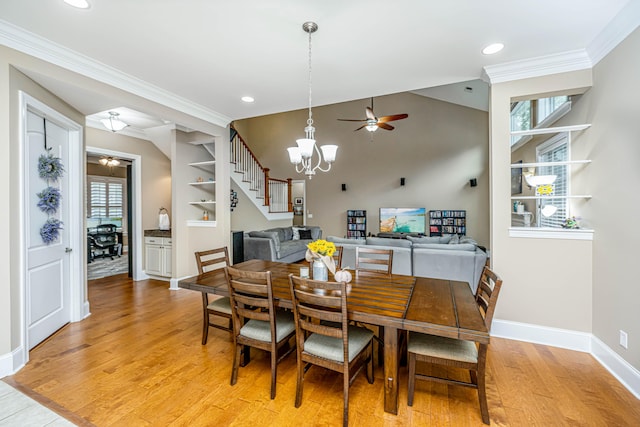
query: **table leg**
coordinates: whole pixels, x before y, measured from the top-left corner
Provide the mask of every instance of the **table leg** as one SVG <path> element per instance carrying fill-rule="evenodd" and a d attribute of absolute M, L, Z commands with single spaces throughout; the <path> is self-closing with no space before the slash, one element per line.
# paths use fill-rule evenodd
<path fill-rule="evenodd" d="M 384 340 L 384 400 L 384 408 L 385 412 L 391 413 L 397 415 L 398 399 L 398 332 L 397 328 L 385 327 Z"/>

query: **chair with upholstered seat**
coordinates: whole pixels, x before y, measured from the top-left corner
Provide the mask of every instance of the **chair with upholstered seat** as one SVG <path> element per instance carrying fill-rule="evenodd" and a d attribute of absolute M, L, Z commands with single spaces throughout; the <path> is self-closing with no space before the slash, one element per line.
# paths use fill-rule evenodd
<path fill-rule="evenodd" d="M 393 249 L 381 249 L 362 247 L 358 246 L 356 249 L 356 274 L 374 274 L 387 276 L 391 276 L 393 264 Z M 378 344 L 378 364 L 381 365 L 384 358 L 383 354 L 384 344 L 384 326 L 378 326 L 378 334 L 374 338 Z"/>
<path fill-rule="evenodd" d="M 232 267 L 225 267 L 225 273 L 229 289 L 233 324 L 234 356 L 231 380 L 231 385 L 236 385 L 242 351 L 250 352 L 248 347 L 253 347 L 269 352 L 271 361 L 271 399 L 275 399 L 276 391 L 277 364 L 295 349 L 295 345 L 290 345 L 290 341 L 295 335 L 295 328 L 293 315 L 290 311 L 276 310 L 272 288 L 271 271 L 259 272 L 239 270 Z M 245 360 L 249 359 L 246 353 Z"/>
<path fill-rule="evenodd" d="M 336 270 L 338 270 L 343 267 L 342 266 L 342 262 L 343 248 L 342 246 L 337 246 L 336 244 L 335 249 L 335 250 L 332 256 L 334 260 Z"/>
<path fill-rule="evenodd" d="M 356 246 L 356 274 L 365 273 L 384 274 L 388 276 L 391 275 L 393 260 L 393 249 L 383 249 L 369 248 L 361 246 Z"/>
<path fill-rule="evenodd" d="M 232 332 L 232 321 L 230 301 L 228 297 L 218 297 L 209 302 L 209 297 L 206 292 L 202 292 L 203 314 L 203 324 L 202 345 L 207 344 L 209 327 L 213 327 L 224 330 L 228 332 Z M 227 247 L 223 247 L 204 251 L 195 252 L 195 256 L 199 274 L 223 268 L 230 265 Z M 211 316 L 218 316 L 226 319 L 226 325 L 220 325 L 212 322 Z"/>
<path fill-rule="evenodd" d="M 409 369 L 408 392 L 408 405 L 413 406 L 415 379 L 429 380 L 464 386 L 477 389 L 482 419 L 485 424 L 490 424 L 485 385 L 486 363 L 488 344 L 477 344 L 471 341 L 436 336 L 410 331 L 407 345 Z M 498 296 L 503 282 L 495 273 L 485 266 L 475 296 L 478 305 L 488 331 L 490 331 L 493 316 Z M 470 376 L 470 381 L 459 381 L 446 378 L 420 374 L 416 372 L 416 361 L 424 362 L 428 364 L 459 368 L 469 370 Z"/>
<path fill-rule="evenodd" d="M 304 374 L 312 364 L 342 373 L 343 377 L 343 425 L 348 426 L 348 409 L 349 387 L 358 373 L 365 367 L 369 384 L 374 383 L 372 353 L 372 343 L 373 333 L 368 329 L 348 324 L 347 307 L 346 283 L 318 281 L 289 275 L 296 329 L 297 381 L 295 406 L 299 407 L 302 401 Z"/>

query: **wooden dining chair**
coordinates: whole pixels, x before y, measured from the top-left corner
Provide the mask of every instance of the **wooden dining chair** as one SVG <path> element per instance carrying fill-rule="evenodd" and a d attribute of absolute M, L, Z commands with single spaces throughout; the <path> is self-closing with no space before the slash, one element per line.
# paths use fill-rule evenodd
<path fill-rule="evenodd" d="M 415 379 L 429 380 L 470 387 L 477 389 L 482 419 L 485 424 L 490 423 L 485 386 L 486 363 L 488 344 L 478 344 L 472 341 L 434 336 L 410 331 L 407 345 L 409 369 L 408 392 L 408 406 L 413 406 Z M 492 320 L 498 296 L 503 282 L 490 268 L 485 265 L 476 294 L 476 300 L 488 331 L 490 332 Z M 439 365 L 469 370 L 470 374 L 470 381 L 460 381 L 416 373 L 416 361 L 423 362 L 434 365 Z"/>
<path fill-rule="evenodd" d="M 250 347 L 256 348 L 269 352 L 271 361 L 271 399 L 275 399 L 276 389 L 277 364 L 296 348 L 288 342 L 295 336 L 295 329 L 293 313 L 289 311 L 276 310 L 274 301 L 270 271 L 264 272 L 245 271 L 230 267 L 225 267 L 225 273 L 229 289 L 233 324 L 234 356 L 231 380 L 231 385 L 236 385 L 243 346 L 248 353 Z M 246 353 L 245 360 L 249 359 Z"/>
<path fill-rule="evenodd" d="M 356 274 L 373 274 L 391 276 L 393 264 L 393 249 L 381 249 L 362 247 L 358 246 L 356 249 Z M 378 334 L 373 336 L 378 346 L 378 365 L 382 366 L 384 345 L 384 326 L 378 326 Z M 363 326 L 360 322 L 358 325 Z"/>
<path fill-rule="evenodd" d="M 345 282 L 326 282 L 297 277 L 290 274 L 289 279 L 291 291 L 296 332 L 297 378 L 295 408 L 300 407 L 302 402 L 304 375 L 312 364 L 341 373 L 343 377 L 343 425 L 348 427 L 348 413 L 349 387 L 358 373 L 365 367 L 369 384 L 374 383 L 373 370 L 372 345 L 373 333 L 368 329 L 348 324 L 347 314 L 347 294 Z"/>
<path fill-rule="evenodd" d="M 361 246 L 357 246 L 356 249 L 356 267 L 355 265 L 356 274 L 363 273 L 385 274 L 385 275 L 390 276 L 392 271 L 393 257 L 393 249 L 381 249 L 369 248 Z"/>
<path fill-rule="evenodd" d="M 212 327 L 231 332 L 232 330 L 231 309 L 229 297 L 217 297 L 210 302 L 208 294 L 202 291 L 203 315 L 203 324 L 202 345 L 207 344 L 209 327 Z M 204 251 L 195 252 L 196 261 L 199 274 L 223 268 L 230 265 L 227 247 L 223 247 Z M 226 319 L 227 325 L 220 325 L 212 322 L 211 316 L 218 316 Z"/>
<path fill-rule="evenodd" d="M 335 245 L 335 251 L 332 257 L 333 257 L 336 269 L 336 271 L 340 269 L 342 265 L 343 246 L 339 246 Z"/>

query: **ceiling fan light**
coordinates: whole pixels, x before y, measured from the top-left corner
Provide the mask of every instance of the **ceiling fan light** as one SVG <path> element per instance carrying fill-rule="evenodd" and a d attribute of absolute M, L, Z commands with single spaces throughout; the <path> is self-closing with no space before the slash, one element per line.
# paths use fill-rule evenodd
<path fill-rule="evenodd" d="M 101 158 L 98 162 L 104 166 L 106 166 L 108 162 L 108 159 L 106 158 Z"/>
<path fill-rule="evenodd" d="M 336 158 L 336 154 L 338 147 L 337 145 L 323 145 L 319 148 L 323 151 L 322 152 L 324 160 L 328 163 L 330 163 L 334 162 Z"/>
<path fill-rule="evenodd" d="M 366 129 L 370 132 L 375 132 L 378 128 L 379 127 L 375 124 L 370 124 L 366 126 Z"/>

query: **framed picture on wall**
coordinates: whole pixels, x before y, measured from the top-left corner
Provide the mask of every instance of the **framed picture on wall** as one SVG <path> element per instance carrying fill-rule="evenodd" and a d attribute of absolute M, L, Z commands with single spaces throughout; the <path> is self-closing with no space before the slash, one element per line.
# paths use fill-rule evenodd
<path fill-rule="evenodd" d="M 511 168 L 511 195 L 522 194 L 522 168 Z M 514 163 L 522 163 L 522 160 L 520 160 Z"/>
<path fill-rule="evenodd" d="M 294 198 L 294 204 L 297 205 L 302 205 L 303 203 L 303 198 L 301 197 L 298 197 Z"/>

